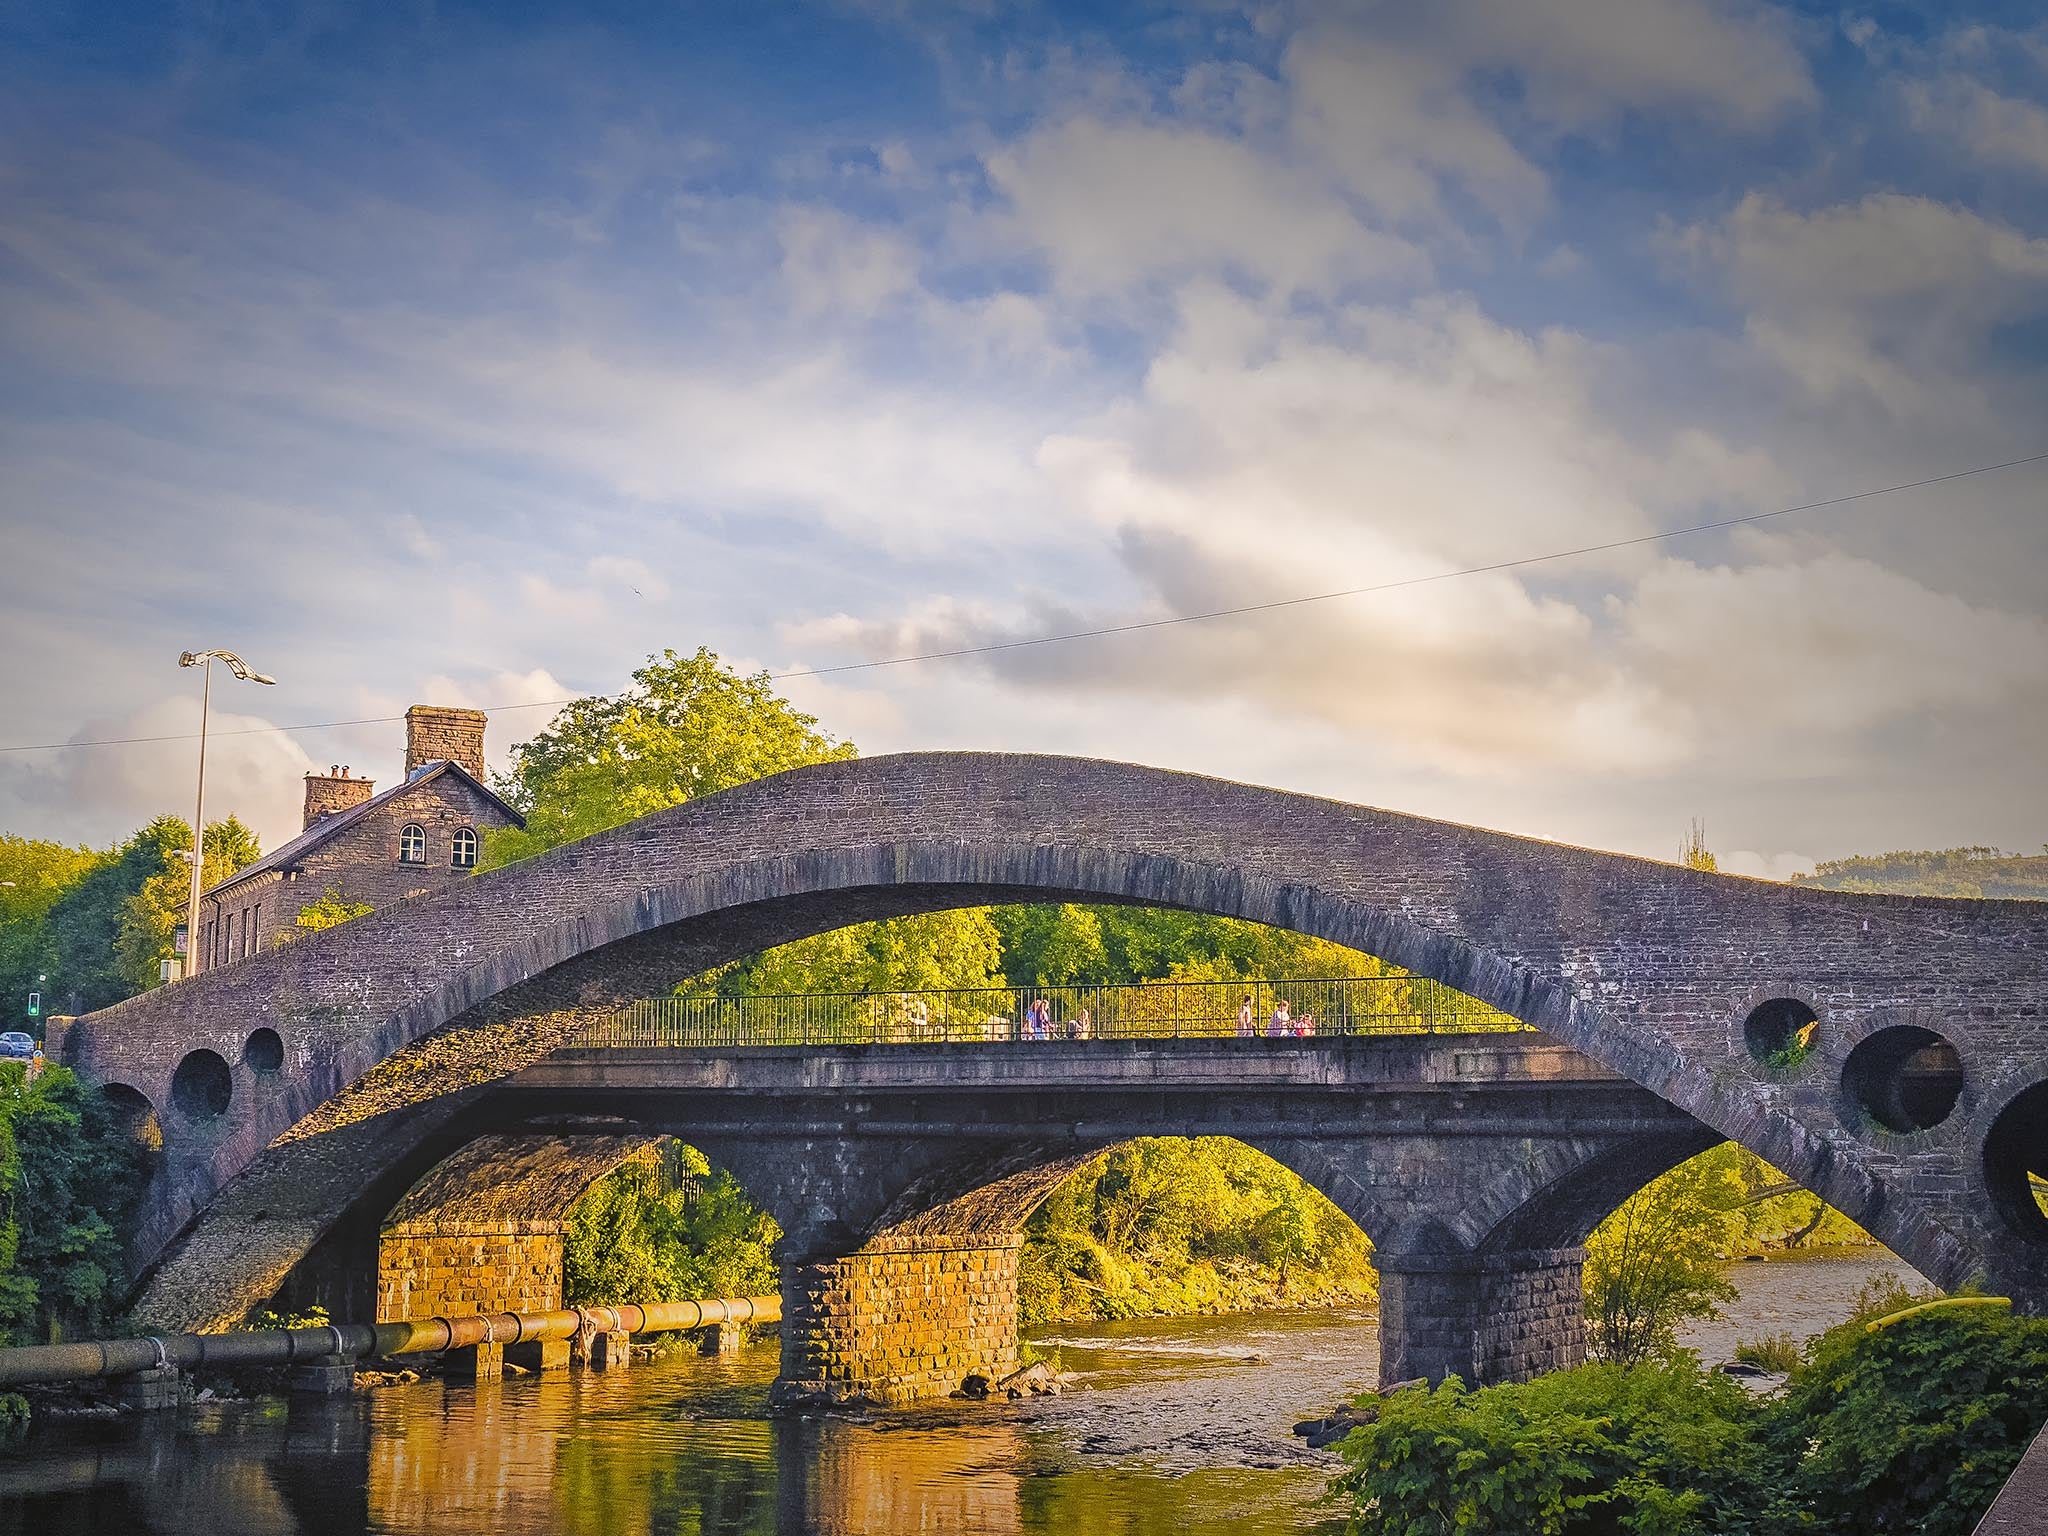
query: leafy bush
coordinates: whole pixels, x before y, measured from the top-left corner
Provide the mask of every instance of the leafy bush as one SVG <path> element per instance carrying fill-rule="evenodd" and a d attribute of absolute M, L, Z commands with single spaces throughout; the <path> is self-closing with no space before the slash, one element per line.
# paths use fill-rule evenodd
<path fill-rule="evenodd" d="M 323 931 L 372 912 L 372 905 L 345 896 L 337 886 L 331 885 L 324 889 L 320 897 L 302 907 L 295 918 L 295 928 L 308 931 Z"/>
<path fill-rule="evenodd" d="M 1397 1536 L 1530 1532 L 1553 1535 L 1812 1532 L 1812 1536 L 1967 1536 L 2048 1415 L 2048 1322 L 1986 1308 L 1929 1311 L 1869 1331 L 1872 1313 L 1919 1299 L 1892 1288 L 1866 1294 L 1856 1316 L 1809 1344 L 1779 1400 L 1759 1401 L 1722 1375 L 1702 1372 L 1691 1357 L 1625 1366 L 1600 1364 L 1472 1393 L 1457 1383 L 1396 1393 L 1339 1448 L 1349 1465 L 1335 1487 L 1352 1500 L 1362 1528 Z"/>
<path fill-rule="evenodd" d="M 1936 1536 L 1969 1533 L 2048 1415 L 2048 1321 L 1985 1308 L 1930 1311 L 1869 1331 L 1867 1310 L 1817 1339 L 1767 1424 L 1767 1438 L 1787 1498 L 1815 1530 L 1840 1536 L 1890 1532 Z"/>
<path fill-rule="evenodd" d="M 1384 1400 L 1377 1420 L 1354 1431 L 1339 1449 L 1350 1466 L 1334 1486 L 1353 1500 L 1364 1528 L 1390 1536 L 1575 1536 L 1579 1533 L 1624 1532 L 1674 1536 L 1759 1530 L 1755 1401 L 1735 1383 L 1681 1362 L 1628 1365 L 1598 1364 L 1514 1385 L 1468 1392 L 1454 1377 L 1436 1389 L 1410 1388 Z"/>

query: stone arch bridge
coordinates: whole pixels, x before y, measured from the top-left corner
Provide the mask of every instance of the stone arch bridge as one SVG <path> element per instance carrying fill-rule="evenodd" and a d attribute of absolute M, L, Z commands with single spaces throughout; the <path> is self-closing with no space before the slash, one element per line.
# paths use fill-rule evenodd
<path fill-rule="evenodd" d="M 1231 1134 L 1293 1166 L 1362 1224 L 1378 1250 L 1387 1373 L 1509 1379 L 1579 1358 L 1579 1243 L 1618 1200 L 1690 1153 L 1730 1136 L 1846 1211 L 1939 1284 L 1976 1280 L 2032 1309 L 2048 1304 L 2048 1222 L 2028 1177 L 2048 1169 L 2048 904 L 1849 895 L 1721 876 L 1276 791 L 1117 763 L 1018 755 L 912 754 L 804 768 L 686 804 L 76 1021 L 58 1051 L 164 1134 L 133 1245 L 141 1318 L 153 1326 L 218 1327 L 280 1292 L 361 1313 L 394 1286 L 391 1231 L 479 1278 L 472 1294 L 434 1293 L 449 1308 L 529 1299 L 574 1194 L 653 1135 L 680 1134 L 734 1170 L 786 1230 L 784 1377 L 788 1389 L 913 1398 L 1015 1360 L 1014 1260 L 1022 1220 L 1059 1178 L 1098 1149 L 1137 1134 Z M 1475 1036 L 631 1050 L 587 1044 L 591 1026 L 686 976 L 755 950 L 863 920 L 971 905 L 1054 900 L 1140 902 L 1251 919 L 1350 945 L 1475 996 L 1542 1032 Z"/>

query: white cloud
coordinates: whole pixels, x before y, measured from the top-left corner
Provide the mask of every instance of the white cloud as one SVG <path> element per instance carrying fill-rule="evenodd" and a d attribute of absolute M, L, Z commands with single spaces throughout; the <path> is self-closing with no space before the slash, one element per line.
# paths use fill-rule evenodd
<path fill-rule="evenodd" d="M 1726 0 L 1526 0 L 1503 6 L 1488 0 L 1444 0 L 1416 10 L 1468 65 L 1512 69 L 1527 77 L 1535 110 L 1556 125 L 1581 126 L 1622 107 L 1661 111 L 1691 109 L 1740 128 L 1758 128 L 1816 100 L 1816 92 L 1786 16 L 1769 6 Z"/>
<path fill-rule="evenodd" d="M 783 210 L 779 220 L 784 280 L 798 310 L 804 314 L 868 319 L 915 287 L 919 260 L 911 244 L 900 236 L 828 208 L 796 207 Z"/>
<path fill-rule="evenodd" d="M 1922 130 L 1940 133 L 1960 143 L 1983 161 L 2015 165 L 2048 176 L 2048 108 L 2032 101 L 2000 94 L 1980 81 L 1960 74 L 1945 74 L 1931 80 L 1906 82 L 1904 89 L 1913 120 Z"/>
<path fill-rule="evenodd" d="M 1883 193 L 1802 213 L 1765 194 L 1751 193 L 1720 222 L 1667 234 L 1666 249 L 1695 261 L 1742 306 L 1754 345 L 1817 397 L 1869 396 L 1895 417 L 1935 421 L 1988 415 L 1982 392 L 1981 347 L 1995 325 L 2048 310 L 2048 239 L 2035 238 L 1969 210 L 1922 197 Z"/>
<path fill-rule="evenodd" d="M 1364 278 L 1419 274 L 1427 265 L 1412 245 L 1364 226 L 1315 179 L 1224 135 L 1167 124 L 1079 116 L 1033 133 L 987 160 L 988 175 L 1010 205 L 1000 227 L 1007 237 L 1043 249 L 1059 285 L 1085 295 L 1221 268 L 1283 290 L 1320 289 Z"/>
<path fill-rule="evenodd" d="M 119 746 L 89 747 L 0 758 L 0 824 L 13 829 L 64 826 L 68 835 L 109 843 L 164 813 L 191 820 L 197 786 L 199 703 L 194 695 L 163 697 L 128 714 L 88 720 L 70 738 L 78 742 L 163 737 Z M 303 775 L 316 766 L 297 742 L 264 717 L 236 712 L 215 700 L 208 719 L 205 814 L 208 824 L 235 815 L 257 832 L 266 849 L 298 833 L 303 817 Z"/>
<path fill-rule="evenodd" d="M 1778 777 L 1833 777 L 1857 771 L 1884 726 L 1942 718 L 2027 721 L 2021 730 L 2038 735 L 2048 708 L 2048 619 L 1971 604 L 1869 560 L 1834 552 L 1800 560 L 1774 541 L 1757 540 L 1754 552 L 1768 563 L 1704 567 L 1673 559 L 1658 563 L 1615 607 L 1631 666 L 1691 723 L 1690 748 L 1718 772 L 1740 771 L 1764 754 Z"/>

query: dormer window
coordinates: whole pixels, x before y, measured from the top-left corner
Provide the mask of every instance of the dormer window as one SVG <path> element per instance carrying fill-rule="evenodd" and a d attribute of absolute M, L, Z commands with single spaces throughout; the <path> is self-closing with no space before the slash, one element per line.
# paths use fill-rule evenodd
<path fill-rule="evenodd" d="M 427 861 L 426 835 L 422 825 L 408 823 L 401 829 L 400 840 L 399 863 L 406 865 L 425 865 Z"/>
<path fill-rule="evenodd" d="M 472 828 L 464 827 L 453 832 L 451 851 L 451 867 L 457 869 L 472 869 L 476 866 L 478 854 L 478 836 Z"/>

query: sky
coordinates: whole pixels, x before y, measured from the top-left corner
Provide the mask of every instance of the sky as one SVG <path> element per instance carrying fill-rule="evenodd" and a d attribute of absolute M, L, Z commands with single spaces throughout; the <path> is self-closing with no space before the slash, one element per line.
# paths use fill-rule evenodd
<path fill-rule="evenodd" d="M 0 16 L 0 747 L 191 734 L 199 699 L 178 651 L 227 646 L 280 683 L 216 681 L 208 813 L 238 812 L 272 846 L 297 829 L 303 773 L 338 763 L 390 783 L 410 702 L 490 706 L 493 759 L 548 720 L 546 701 L 620 690 L 649 653 L 707 645 L 740 667 L 792 673 L 1404 581 L 1756 514 L 2048 452 L 2048 27 L 2035 3 L 1788 6 L 1725 0 L 1192 4 L 703 4 L 33 0 Z M 1672 858 L 1693 817 L 1731 870 L 1775 877 L 1856 851 L 2048 842 L 2048 465 L 2034 464 L 1708 533 L 1232 617 L 967 658 L 788 678 L 780 687 L 863 752 L 978 748 L 1087 754 L 1194 770 L 1582 844 Z M 0 830 L 101 844 L 191 800 L 192 741 L 0 753 Z"/>

